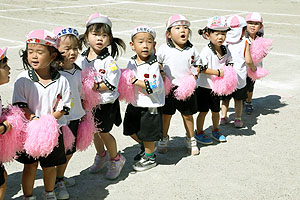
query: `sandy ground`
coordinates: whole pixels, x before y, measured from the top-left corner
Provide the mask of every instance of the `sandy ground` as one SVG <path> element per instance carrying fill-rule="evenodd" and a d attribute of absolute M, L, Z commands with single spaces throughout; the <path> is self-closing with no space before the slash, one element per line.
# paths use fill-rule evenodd
<path fill-rule="evenodd" d="M 204 27 L 208 18 L 217 15 L 224 15 L 239 14 L 245 17 L 248 12 L 256 11 L 261 13 L 264 19 L 265 37 L 273 39 L 273 49 L 264 62 L 264 66 L 270 71 L 270 75 L 256 83 L 253 102 L 256 109 L 252 115 L 243 114 L 244 128 L 235 130 L 233 123 L 220 129 L 227 136 L 228 142 L 206 146 L 198 145 L 202 153 L 198 156 L 188 156 L 183 140 L 185 133 L 180 115 L 176 113 L 172 119 L 169 133 L 171 137 L 169 153 L 157 156 L 159 165 L 155 168 L 142 173 L 134 173 L 132 167 L 134 155 L 138 152 L 139 148 L 131 139 L 122 135 L 122 127 L 114 128 L 112 132 L 116 139 L 119 149 L 127 159 L 125 166 L 119 178 L 114 181 L 104 180 L 105 169 L 98 174 L 92 175 L 88 173 L 88 167 L 92 164 L 95 153 L 94 147 L 90 147 L 87 151 L 76 153 L 71 161 L 65 176 L 75 178 L 77 184 L 69 189 L 70 199 L 84 200 L 89 199 L 241 199 L 300 199 L 300 188 L 299 184 L 300 170 L 300 150 L 299 146 L 300 134 L 296 132 L 300 127 L 298 122 L 300 109 L 299 104 L 299 78 L 300 70 L 298 66 L 300 59 L 299 37 L 300 27 L 300 0 L 268 0 L 238 1 L 181 1 L 177 0 L 139 1 L 105 1 L 87 0 L 83 1 L 33 0 L 0 0 L 0 7 L 0 47 L 9 46 L 8 56 L 11 69 L 11 82 L 0 87 L 0 93 L 5 104 L 11 102 L 13 83 L 22 68 L 19 52 L 24 46 L 25 34 L 34 29 L 44 28 L 50 30 L 57 26 L 69 26 L 77 28 L 83 34 L 85 21 L 91 13 L 98 12 L 107 15 L 112 19 L 114 36 L 122 38 L 128 45 L 131 30 L 137 25 L 144 24 L 152 26 L 156 29 L 158 47 L 164 40 L 164 31 L 165 23 L 169 16 L 178 13 L 185 15 L 192 23 L 192 42 L 200 51 L 207 42 L 197 35 L 197 29 Z M 16 162 L 4 164 L 9 174 L 7 182 L 8 188 L 5 199 L 22 199 L 22 192 L 20 184 L 22 169 L 22 165 Z M 43 191 L 42 172 L 39 167 L 36 177 L 34 192 L 40 200 Z M 129 48 L 118 61 L 119 66 L 124 67 L 133 53 Z M 206 132 L 210 133 L 211 129 L 210 114 L 205 123 Z M 233 109 L 231 101 L 230 119 L 234 119 Z M 123 116 L 126 105 L 122 102 L 121 108 Z"/>

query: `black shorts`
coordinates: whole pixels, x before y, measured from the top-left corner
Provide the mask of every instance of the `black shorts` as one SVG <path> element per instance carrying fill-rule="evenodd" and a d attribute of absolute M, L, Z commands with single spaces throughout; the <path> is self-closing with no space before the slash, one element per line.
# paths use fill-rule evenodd
<path fill-rule="evenodd" d="M 32 164 L 38 161 L 40 162 L 41 167 L 51 167 L 60 165 L 65 164 L 67 160 L 66 161 L 65 149 L 63 139 L 63 135 L 61 134 L 59 134 L 58 141 L 58 146 L 55 146 L 52 152 L 46 157 L 41 157 L 37 159 L 35 159 L 26 153 L 27 152 L 17 153 L 18 157 L 16 160 L 24 164 Z"/>
<path fill-rule="evenodd" d="M 162 137 L 162 107 L 154 108 L 150 108 L 134 107 L 133 105 L 129 104 L 128 104 L 125 115 L 124 120 L 123 127 L 123 133 L 124 135 L 128 135 L 137 134 L 137 137 L 142 141 L 158 141 L 163 138 Z"/>
<path fill-rule="evenodd" d="M 229 99 L 233 98 L 237 100 L 246 100 L 248 96 L 247 95 L 247 90 L 246 85 L 245 87 L 241 89 L 237 89 L 236 91 L 231 94 L 226 96 L 222 96 L 220 97 L 222 101 L 223 100 L 231 100 Z"/>
<path fill-rule="evenodd" d="M 213 112 L 220 112 L 220 96 L 217 95 L 213 93 L 211 89 L 204 88 L 202 87 L 198 87 L 196 90 L 197 97 L 198 111 L 201 112 L 207 112 L 210 110 Z"/>
<path fill-rule="evenodd" d="M 72 149 L 68 150 L 66 153 L 66 155 L 68 155 L 72 154 L 76 152 L 76 141 L 78 128 L 80 120 L 78 119 L 79 120 L 74 120 L 70 121 L 70 124 L 69 122 L 68 126 L 72 132 L 75 138 L 75 139 Z"/>
<path fill-rule="evenodd" d="M 163 114 L 170 115 L 174 115 L 177 109 L 181 114 L 186 115 L 192 115 L 196 113 L 197 111 L 197 98 L 195 92 L 187 99 L 185 101 L 181 100 L 177 100 L 174 95 L 174 91 L 176 88 L 176 87 L 171 90 L 170 94 L 166 97 L 165 101 L 165 105 L 163 107 Z"/>
<path fill-rule="evenodd" d="M 114 124 L 117 126 L 121 125 L 122 120 L 121 118 L 119 101 L 117 98 L 114 103 L 102 104 L 101 103 L 100 108 L 98 108 L 94 109 L 94 113 L 95 123 L 97 124 L 97 128 L 102 131 L 100 132 L 106 133 L 111 131 Z"/>
<path fill-rule="evenodd" d="M 2 186 L 5 182 L 4 170 L 5 171 L 3 164 L 0 164 L 0 186 Z"/>
<path fill-rule="evenodd" d="M 249 77 L 247 76 L 246 82 L 247 82 L 246 86 L 247 90 L 247 92 L 253 92 L 254 88 L 255 81 L 254 81 Z"/>

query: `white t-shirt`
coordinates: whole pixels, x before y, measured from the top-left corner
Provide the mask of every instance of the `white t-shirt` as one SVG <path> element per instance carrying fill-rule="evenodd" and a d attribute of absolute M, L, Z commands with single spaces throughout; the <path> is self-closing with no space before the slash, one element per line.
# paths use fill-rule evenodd
<path fill-rule="evenodd" d="M 216 70 L 220 68 L 225 64 L 226 65 L 232 63 L 232 60 L 230 52 L 227 47 L 223 45 L 221 46 L 223 53 L 222 59 L 218 57 L 215 49 L 212 43 L 211 42 L 206 46 L 205 46 L 200 54 L 200 59 L 201 65 L 206 66 L 210 69 Z M 197 81 L 197 86 L 203 87 L 208 89 L 212 89 L 211 88 L 213 84 L 211 79 L 212 75 L 208 75 L 203 73 L 200 73 L 200 74 Z"/>
<path fill-rule="evenodd" d="M 24 71 L 19 74 L 14 85 L 12 104 L 17 104 L 21 107 L 27 105 L 28 109 L 38 117 L 53 113 L 56 111 L 61 111 L 65 108 L 70 109 L 70 88 L 68 80 L 57 72 L 53 76 L 51 82 L 46 85 L 41 84 L 34 70 L 30 69 L 31 70 Z M 65 116 L 64 116 L 57 120 L 60 127 L 67 124 L 67 120 Z"/>
<path fill-rule="evenodd" d="M 69 114 L 70 115 L 66 115 L 67 120 L 70 121 L 80 119 L 85 115 L 85 112 L 82 106 L 81 99 L 82 86 L 81 77 L 81 70 L 76 64 L 72 65 L 74 66 L 73 69 L 67 70 L 63 69 L 58 72 L 65 77 L 66 77 L 69 82 L 71 93 L 71 104 L 70 102 L 71 108 Z"/>
<path fill-rule="evenodd" d="M 113 103 L 118 97 L 119 96 L 118 89 L 119 80 L 121 75 L 121 72 L 115 61 L 111 55 L 109 53 L 107 48 L 106 48 L 102 50 L 101 54 L 97 56 L 97 58 L 91 61 L 90 62 L 87 58 L 89 51 L 89 49 L 81 54 L 76 61 L 76 64 L 83 70 L 87 67 L 92 67 L 95 71 L 97 74 L 95 77 L 95 82 L 104 82 L 105 84 L 109 89 L 110 90 L 100 91 L 101 99 L 100 105 L 101 104 Z"/>
<path fill-rule="evenodd" d="M 194 46 L 188 41 L 187 45 L 184 50 L 178 49 L 176 48 L 172 42 L 165 43 L 160 46 L 157 53 L 157 59 L 159 63 L 162 63 L 164 72 L 165 72 L 172 82 L 173 85 L 177 85 L 178 86 L 182 79 L 187 75 L 193 74 L 192 73 L 193 67 L 200 64 L 200 57 L 198 52 Z"/>
<path fill-rule="evenodd" d="M 227 45 L 232 57 L 232 60 L 234 64 L 233 66 L 238 76 L 238 80 L 237 89 L 241 89 L 245 87 L 246 86 L 247 70 L 245 61 L 244 52 L 246 42 L 246 38 L 244 38 L 242 39 L 236 43 Z"/>
<path fill-rule="evenodd" d="M 134 106 L 139 107 L 162 107 L 165 103 L 165 98 L 164 83 L 160 73 L 160 71 L 157 60 L 156 56 L 152 56 L 144 63 L 138 65 L 136 62 L 136 56 L 134 56 L 129 62 L 127 66 L 127 68 L 135 72 L 136 76 L 137 79 L 146 81 L 145 80 L 149 81 L 149 83 L 151 90 L 147 91 L 146 89 L 142 89 L 141 87 L 135 86 L 135 98 L 136 102 L 131 104 Z"/>

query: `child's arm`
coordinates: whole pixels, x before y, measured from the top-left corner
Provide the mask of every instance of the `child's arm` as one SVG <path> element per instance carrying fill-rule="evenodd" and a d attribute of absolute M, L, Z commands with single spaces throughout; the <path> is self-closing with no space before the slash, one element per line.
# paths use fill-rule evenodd
<path fill-rule="evenodd" d="M 11 127 L 10 123 L 7 121 L 2 121 L 4 122 L 0 123 L 0 134 L 4 134 L 8 131 L 10 131 Z"/>
<path fill-rule="evenodd" d="M 139 80 L 134 77 L 133 79 L 132 77 L 132 82 L 131 80 L 132 84 L 133 84 L 144 89 L 146 89 L 146 85 L 144 81 L 140 80 Z"/>
<path fill-rule="evenodd" d="M 247 66 L 250 67 L 251 70 L 255 72 L 256 71 L 256 67 L 253 62 L 251 56 L 250 50 L 250 46 L 248 42 L 246 40 L 246 46 L 244 54 L 245 56 L 245 61 Z"/>
<path fill-rule="evenodd" d="M 67 113 L 63 110 L 61 111 L 56 111 L 53 113 L 52 114 L 55 119 L 59 119 L 60 118 Z"/>
<path fill-rule="evenodd" d="M 199 72 L 202 73 L 209 75 L 217 75 L 215 76 L 223 77 L 224 75 L 224 73 L 222 69 L 213 70 L 213 69 L 208 68 Z"/>
<path fill-rule="evenodd" d="M 165 72 L 164 72 L 162 63 L 160 63 L 158 62 L 159 67 L 161 76 L 162 76 L 162 77 L 164 81 L 165 76 Z"/>

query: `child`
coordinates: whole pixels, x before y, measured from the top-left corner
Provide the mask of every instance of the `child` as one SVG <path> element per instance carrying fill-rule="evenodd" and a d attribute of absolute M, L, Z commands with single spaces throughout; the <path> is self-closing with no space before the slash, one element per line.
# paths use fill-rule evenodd
<path fill-rule="evenodd" d="M 255 72 L 256 68 L 253 64 L 250 53 L 250 47 L 249 43 L 245 37 L 244 37 L 246 30 L 247 25 L 245 20 L 242 16 L 234 15 L 228 18 L 227 23 L 231 29 L 228 33 L 227 31 L 226 41 L 228 44 L 228 48 L 231 52 L 232 58 L 234 64 L 233 66 L 238 76 L 237 90 L 230 95 L 221 97 L 222 101 L 222 116 L 220 124 L 224 125 L 229 122 L 227 115 L 230 100 L 233 96 L 235 105 L 235 117 L 234 124 L 236 128 L 240 128 L 244 125 L 241 118 L 242 114 L 242 101 L 247 98 L 246 81 L 247 73 L 247 69 L 246 64 Z"/>
<path fill-rule="evenodd" d="M 101 131 L 94 136 L 94 142 L 97 152 L 94 163 L 89 169 L 90 173 L 97 173 L 108 161 L 109 163 L 108 170 L 106 174 L 106 179 L 114 179 L 118 177 L 122 169 L 126 160 L 122 155 L 117 152 L 117 147 L 115 139 L 109 132 L 110 132 L 114 124 L 118 126 L 121 124 L 121 119 L 119 102 L 118 98 L 119 94 L 117 90 L 121 72 L 113 59 L 119 56 L 120 47 L 125 50 L 125 44 L 121 39 L 113 37 L 111 27 L 112 29 L 112 23 L 108 17 L 95 13 L 90 16 L 86 23 L 86 30 L 82 39 L 88 48 L 79 58 L 78 63 L 82 69 L 89 67 L 93 68 L 97 73 L 93 90 L 98 91 L 101 96 L 101 108 L 96 108 L 94 111 L 95 120 L 99 123 L 97 128 Z M 111 55 L 108 51 L 108 46 L 111 46 Z M 105 151 L 103 143 L 104 143 L 108 151 Z"/>
<path fill-rule="evenodd" d="M 191 68 L 194 68 L 199 59 L 199 55 L 195 47 L 188 40 L 191 32 L 189 28 L 190 23 L 183 15 L 175 15 L 170 17 L 167 23 L 166 36 L 168 42 L 161 45 L 158 50 L 157 56 L 160 68 L 170 79 L 173 85 L 175 86 L 167 97 L 163 110 L 163 139 L 158 142 L 158 153 L 166 153 L 168 149 L 168 144 L 169 140 L 168 131 L 170 124 L 170 120 L 177 110 L 180 112 L 183 120 L 187 136 L 185 139 L 185 143 L 191 155 L 198 155 L 199 151 L 194 135 L 194 124 L 193 115 L 197 110 L 196 94 L 192 94 L 186 101 L 176 99 L 174 96 L 174 91 L 178 86 L 185 76 L 191 74 Z"/>
<path fill-rule="evenodd" d="M 124 121 L 124 135 L 129 135 L 144 146 L 145 151 L 138 162 L 133 165 L 134 170 L 139 171 L 144 171 L 152 168 L 156 166 L 156 156 L 154 153 L 155 141 L 162 139 L 162 107 L 165 102 L 164 84 L 160 72 L 159 66 L 156 57 L 153 53 L 156 42 L 154 41 L 156 34 L 153 29 L 144 25 L 142 25 L 135 28 L 132 33 L 130 45 L 132 50 L 136 52 L 136 55 L 132 57 L 128 64 L 127 68 L 135 72 L 136 76 L 132 80 L 132 82 L 135 86 L 135 101 L 127 106 Z"/>
<path fill-rule="evenodd" d="M 0 47 L 0 85 L 2 85 L 9 82 L 10 77 L 9 76 L 10 72 L 10 68 L 7 63 L 8 60 L 6 56 L 7 48 L 6 48 L 1 49 Z M 5 195 L 6 189 L 7 172 L 6 171 L 2 163 L 0 163 L 0 200 L 3 200 Z M 2 121 L 0 124 L 0 134 L 2 134 L 2 135 L 9 131 L 11 129 L 11 125 L 6 121 Z M 2 114 L 2 104 L 1 95 L 0 98 L 0 117 Z"/>
<path fill-rule="evenodd" d="M 57 166 L 56 171 L 57 171 L 56 178 L 56 194 L 58 199 L 69 199 L 69 195 L 65 185 L 65 182 L 71 185 L 75 185 L 75 180 L 71 179 L 64 179 L 64 174 L 68 164 L 72 156 L 76 151 L 76 139 L 78 127 L 80 120 L 85 114 L 81 102 L 81 89 L 82 85 L 81 80 L 81 69 L 74 63 L 78 56 L 79 36 L 77 30 L 72 28 L 66 28 L 58 27 L 53 31 L 58 38 L 58 49 L 64 58 L 64 62 L 60 70 L 60 74 L 67 78 L 69 82 L 71 91 L 71 109 L 69 113 L 66 117 L 68 121 L 68 126 L 76 138 L 72 149 L 68 150 L 66 153 L 66 157 L 67 161 L 65 164 Z"/>
<path fill-rule="evenodd" d="M 30 120 L 40 120 L 37 118 L 51 113 L 58 121 L 59 127 L 66 125 L 67 121 L 63 116 L 69 112 L 70 108 L 70 87 L 67 79 L 59 74 L 57 67 L 62 60 L 62 56 L 58 51 L 56 46 L 57 42 L 56 37 L 53 33 L 45 30 L 34 30 L 27 35 L 26 48 L 22 53 L 23 66 L 26 71 L 22 72 L 18 77 L 14 85 L 13 98 L 13 105 L 17 105 L 24 110 L 26 118 Z M 56 166 L 66 163 L 66 158 L 62 134 L 59 134 L 58 140 L 58 144 L 47 157 L 40 157 L 39 159 L 35 159 L 24 152 L 20 154 L 17 160 L 25 165 L 22 174 L 22 187 L 24 195 L 24 199 L 37 199 L 33 195 L 33 191 L 35 175 L 39 161 L 43 171 L 44 189 L 45 187 L 44 199 L 56 199 L 54 191 L 56 175 Z"/>
<path fill-rule="evenodd" d="M 207 26 L 203 29 L 198 31 L 200 35 L 209 40 L 210 40 L 209 44 L 205 46 L 200 55 L 203 68 L 202 68 L 200 76 L 198 80 L 198 88 L 196 89 L 198 101 L 198 111 L 200 112 L 197 117 L 197 134 L 195 134 L 195 137 L 199 143 L 204 144 L 212 144 L 212 140 L 207 136 L 203 129 L 205 118 L 210 109 L 212 113 L 212 121 L 213 125 L 212 134 L 211 133 L 212 138 L 219 142 L 226 142 L 226 137 L 222 135 L 219 129 L 219 124 L 220 116 L 219 118 L 220 106 L 220 97 L 212 92 L 212 84 L 213 84 L 211 75 L 215 75 L 221 77 L 224 75 L 223 70 L 219 68 L 224 64 L 227 65 L 231 62 L 231 56 L 229 50 L 223 44 L 226 38 L 226 34 L 229 29 L 227 26 L 225 17 L 216 16 L 209 19 Z"/>
<path fill-rule="evenodd" d="M 250 41 L 254 41 L 257 37 L 257 36 L 261 37 L 264 35 L 263 20 L 260 14 L 256 12 L 252 12 L 254 13 L 249 13 L 246 18 L 247 26 L 247 30 L 246 37 L 250 39 Z M 252 114 L 253 110 L 252 99 L 255 81 L 251 80 L 251 78 L 249 77 L 247 77 L 247 94 L 248 96 L 245 103 L 245 107 L 247 114 Z M 260 65 L 262 66 L 262 62 Z"/>

